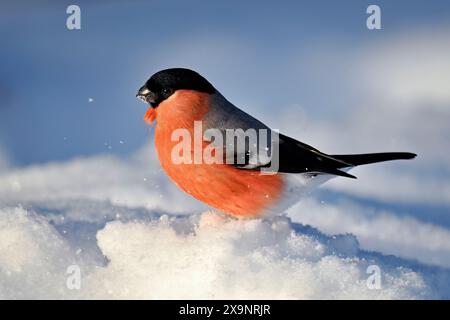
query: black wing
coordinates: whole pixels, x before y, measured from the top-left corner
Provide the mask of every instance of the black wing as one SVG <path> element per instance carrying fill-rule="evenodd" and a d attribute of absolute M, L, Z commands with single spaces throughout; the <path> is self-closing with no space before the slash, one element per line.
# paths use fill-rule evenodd
<path fill-rule="evenodd" d="M 354 176 L 340 170 L 340 168 L 351 167 L 352 164 L 335 158 L 320 151 L 313 147 L 282 134 L 279 134 L 279 172 L 286 173 L 310 173 L 314 174 L 323 173 L 338 175 L 351 178 L 355 178 Z"/>
<path fill-rule="evenodd" d="M 357 177 L 339 169 L 347 168 L 359 165 L 385 161 L 403 159 L 413 159 L 416 155 L 412 153 L 402 152 L 375 153 L 367 154 L 343 155 L 328 155 L 306 144 L 279 133 L 278 155 L 278 172 L 285 173 L 309 173 L 313 176 L 319 174 L 331 174 L 351 178 Z M 246 167 L 246 165 L 234 165 L 237 167 L 243 169 L 259 170 L 262 168 L 269 168 L 273 165 L 271 162 L 254 167 Z M 246 162 L 249 158 L 247 153 Z"/>
<path fill-rule="evenodd" d="M 277 172 L 286 173 L 310 173 L 313 175 L 321 173 L 325 173 L 343 176 L 353 178 L 355 177 L 343 171 L 339 170 L 339 168 L 350 167 L 353 165 L 347 162 L 332 157 L 308 145 L 282 134 L 278 134 L 278 168 Z M 259 170 L 262 168 L 269 168 L 273 165 L 272 161 L 255 166 L 249 165 L 250 152 L 247 152 L 245 156 L 245 162 L 242 164 L 242 155 L 235 155 L 236 160 L 239 156 L 241 160 L 241 164 L 234 164 L 235 167 L 242 169 Z M 271 151 L 276 153 L 276 149 L 272 145 Z"/>

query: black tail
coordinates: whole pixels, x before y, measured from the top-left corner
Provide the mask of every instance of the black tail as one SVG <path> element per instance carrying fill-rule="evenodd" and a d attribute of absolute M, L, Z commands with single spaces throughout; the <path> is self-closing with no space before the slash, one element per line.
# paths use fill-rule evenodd
<path fill-rule="evenodd" d="M 393 160 L 408 159 L 412 159 L 416 157 L 416 154 L 412 153 L 404 152 L 388 152 L 386 153 L 381 153 L 361 154 L 339 155 L 331 155 L 331 157 L 337 159 L 354 166 L 367 164 L 380 162 Z M 342 168 L 346 166 L 342 166 Z"/>

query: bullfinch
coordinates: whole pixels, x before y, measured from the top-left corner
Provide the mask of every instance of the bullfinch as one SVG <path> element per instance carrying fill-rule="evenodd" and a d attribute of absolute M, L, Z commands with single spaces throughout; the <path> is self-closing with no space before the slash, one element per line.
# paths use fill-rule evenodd
<path fill-rule="evenodd" d="M 372 163 L 400 159 L 411 159 L 415 157 L 414 153 L 398 152 L 340 155 L 329 155 L 295 139 L 274 131 L 260 121 L 240 109 L 227 100 L 211 83 L 195 71 L 182 68 L 172 68 L 157 72 L 138 90 L 137 97 L 149 104 L 149 108 L 144 117 L 146 122 L 151 123 L 156 120 L 154 140 L 157 153 L 161 166 L 174 183 L 181 189 L 195 198 L 224 213 L 240 218 L 255 218 L 270 213 L 279 213 L 295 203 L 305 190 L 321 183 L 334 176 L 356 178 L 347 172 L 351 167 Z M 233 141 L 227 141 L 227 134 L 234 131 L 243 133 L 253 130 L 266 133 L 269 137 L 261 144 L 262 139 L 259 135 L 256 142 L 250 141 L 249 136 L 244 136 L 245 142 L 240 149 L 233 143 L 238 135 L 230 135 Z M 184 141 L 186 148 L 180 151 L 180 144 L 185 132 L 192 137 L 198 136 L 199 127 L 201 143 L 195 145 L 195 141 Z M 191 159 L 207 151 L 221 161 L 196 161 Z M 185 161 L 179 161 L 173 153 L 176 148 Z M 216 133 L 213 138 L 208 136 L 208 132 Z M 223 133 L 222 139 L 218 138 L 217 133 Z M 258 148 L 251 148 L 257 144 Z"/>

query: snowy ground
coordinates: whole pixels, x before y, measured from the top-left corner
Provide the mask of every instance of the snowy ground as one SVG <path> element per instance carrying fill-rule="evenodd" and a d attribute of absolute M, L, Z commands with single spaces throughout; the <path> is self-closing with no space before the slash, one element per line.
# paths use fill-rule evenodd
<path fill-rule="evenodd" d="M 272 217 L 262 220 L 237 221 L 211 211 L 185 196 L 168 182 L 148 147 L 131 158 L 121 159 L 111 156 L 98 156 L 19 169 L 2 170 L 0 181 L 0 298 L 224 298 L 264 298 L 268 299 L 327 298 L 376 299 L 427 298 L 450 298 L 449 246 L 450 232 L 446 229 L 410 218 L 401 218 L 388 212 L 376 213 L 348 201 L 343 203 L 322 203 L 317 195 L 307 196 L 285 216 Z M 67 287 L 68 267 L 77 265 L 81 272 L 81 288 L 72 290 Z M 375 289 L 366 283 L 370 275 L 367 268 L 374 264 L 381 270 L 381 288 Z M 434 263 L 431 267 L 411 260 L 371 252 L 367 248 Z M 343 230 L 354 234 L 334 234 Z"/>

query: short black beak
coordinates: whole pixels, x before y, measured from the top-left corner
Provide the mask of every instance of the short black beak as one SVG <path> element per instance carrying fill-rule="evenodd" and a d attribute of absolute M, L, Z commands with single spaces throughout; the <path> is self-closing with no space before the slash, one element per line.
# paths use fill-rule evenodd
<path fill-rule="evenodd" d="M 144 86 L 139 89 L 136 95 L 136 97 L 140 99 L 145 102 L 152 104 L 155 103 L 155 94 L 151 91 L 144 85 Z"/>

